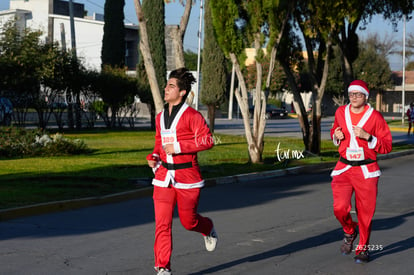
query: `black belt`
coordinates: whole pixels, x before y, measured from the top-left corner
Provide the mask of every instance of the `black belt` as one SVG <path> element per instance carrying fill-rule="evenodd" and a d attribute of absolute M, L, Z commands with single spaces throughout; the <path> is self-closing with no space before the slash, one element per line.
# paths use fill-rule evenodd
<path fill-rule="evenodd" d="M 340 159 L 341 162 L 348 165 L 354 166 L 358 166 L 365 165 L 376 162 L 375 160 L 369 159 L 364 160 L 360 161 L 350 161 L 346 159 L 341 156 Z"/>
<path fill-rule="evenodd" d="M 162 162 L 162 166 L 169 170 L 176 170 L 180 169 L 191 168 L 192 166 L 192 162 L 182 163 L 177 164 L 167 163 L 163 161 Z"/>

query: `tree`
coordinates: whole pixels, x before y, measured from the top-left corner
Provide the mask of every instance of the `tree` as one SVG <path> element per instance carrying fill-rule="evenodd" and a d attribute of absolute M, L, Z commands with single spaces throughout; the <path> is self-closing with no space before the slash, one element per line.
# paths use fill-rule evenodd
<path fill-rule="evenodd" d="M 406 45 L 407 43 L 406 48 L 407 48 L 406 50 L 406 54 L 407 58 L 409 58 L 414 55 L 414 35 L 413 33 L 409 33 L 407 38 Z M 408 56 L 407 54 L 408 52 Z"/>
<path fill-rule="evenodd" d="M 304 41 L 308 57 L 307 65 L 312 91 L 312 123 L 311 128 L 308 128 L 304 108 L 299 103 L 296 107 L 304 138 L 305 148 L 315 154 L 319 154 L 320 150 L 320 133 L 321 103 L 326 87 L 330 61 L 332 52 L 332 46 L 337 45 L 341 50 L 343 81 L 343 91 L 346 91 L 346 87 L 355 77 L 352 66 L 358 55 L 358 45 L 359 39 L 356 33 L 361 22 L 366 23 L 375 14 L 383 14 L 384 18 L 390 18 L 394 21 L 403 14 L 411 13 L 414 2 L 402 0 L 386 1 L 377 0 L 365 1 L 325 1 L 317 2 L 309 0 L 310 1 L 300 1 L 296 6 L 294 14 L 294 18 Z M 290 76 L 289 77 L 292 88 L 296 85 Z M 297 95 L 295 101 L 300 103 L 302 101 Z M 290 63 L 285 63 L 285 67 L 289 69 L 288 64 Z"/>
<path fill-rule="evenodd" d="M 140 28 L 139 27 L 140 37 L 140 48 L 147 76 L 153 98 L 156 113 L 162 112 L 163 106 L 163 101 L 161 97 L 160 87 L 157 83 L 156 73 L 151 53 L 148 35 L 147 20 L 147 16 L 142 8 L 141 2 L 138 0 L 134 0 L 135 8 Z M 173 31 L 172 37 L 174 45 L 176 61 L 176 67 L 185 67 L 184 56 L 183 43 L 185 32 L 187 27 L 192 5 L 192 0 L 186 1 L 185 10 L 181 20 L 179 28 L 175 31 Z M 169 0 L 165 0 L 166 4 L 170 2 Z M 165 24 L 159 22 L 156 24 Z M 179 1 L 183 4 L 183 0 Z"/>
<path fill-rule="evenodd" d="M 274 69 L 270 83 L 269 90 L 269 96 L 283 90 L 287 83 L 286 76 L 280 64 L 276 64 Z M 254 63 L 246 67 L 243 73 L 246 80 L 246 84 L 248 89 L 250 90 L 255 88 L 255 84 L 257 80 L 256 65 L 256 61 Z M 265 55 L 263 62 L 263 68 L 262 77 L 265 78 L 269 74 L 270 60 L 270 55 Z"/>
<path fill-rule="evenodd" d="M 48 62 L 54 59 L 49 57 L 54 46 L 51 44 L 45 44 L 40 41 L 41 32 L 27 28 L 19 29 L 15 21 L 9 21 L 4 26 L 0 43 L 0 57 L 3 63 L 10 69 L 1 76 L 3 85 L 5 89 L 12 91 L 9 96 L 16 111 L 15 115 L 18 124 L 23 125 L 25 121 L 25 117 L 29 108 L 33 108 L 37 111 L 39 120 L 39 127 L 45 128 L 44 111 L 46 107 L 45 96 L 42 97 L 41 90 L 42 79 L 48 71 L 49 66 Z"/>
<path fill-rule="evenodd" d="M 411 33 L 406 36 L 405 57 L 408 62 L 406 62 L 407 64 L 406 68 L 408 71 L 407 66 L 409 65 L 409 61 L 408 61 L 414 54 L 414 34 Z M 398 50 L 395 50 L 391 52 L 400 55 L 402 58 L 403 54 L 403 43 L 401 42 L 394 42 L 394 43 L 399 45 Z"/>
<path fill-rule="evenodd" d="M 125 0 L 105 0 L 104 15 L 104 31 L 102 43 L 102 50 L 101 54 L 102 66 L 109 65 L 113 67 L 117 67 L 122 68 L 125 63 L 125 39 L 124 18 L 124 14 L 123 9 L 125 4 Z"/>
<path fill-rule="evenodd" d="M 240 90 L 236 90 L 235 95 L 242 113 L 244 126 L 248 145 L 248 151 L 251 162 L 256 163 L 261 162 L 264 145 L 264 132 L 266 121 L 265 114 L 267 95 L 270 85 L 271 76 L 273 72 L 277 51 L 288 17 L 289 11 L 293 6 L 295 2 L 287 1 L 252 1 L 210 0 L 210 5 L 212 12 L 213 24 L 218 44 L 223 51 L 231 60 L 235 69 L 240 86 Z M 242 68 L 244 61 L 244 48 L 253 46 L 256 52 L 256 65 L 257 79 L 255 87 L 254 99 L 255 105 L 253 117 L 253 130 L 251 127 L 249 117 L 248 93 L 245 81 L 242 72 Z M 262 66 L 264 54 L 262 48 L 266 45 L 271 57 L 269 73 L 265 81 L 262 78 Z M 265 91 L 261 90 L 264 82 Z"/>
<path fill-rule="evenodd" d="M 165 15 L 164 0 L 144 0 L 142 5 L 143 12 L 146 16 L 146 19 L 150 51 L 152 57 L 158 85 L 162 90 L 166 85 L 166 74 L 167 70 L 166 65 L 166 57 L 165 34 Z"/>
<path fill-rule="evenodd" d="M 186 67 L 184 55 L 184 49 L 183 45 L 184 37 L 188 24 L 192 6 L 194 2 L 191 0 L 178 0 L 182 5 L 185 1 L 185 9 L 180 21 L 180 24 L 172 27 L 170 35 L 172 40 L 173 47 L 173 51 L 175 54 L 175 64 L 176 68 Z M 165 0 L 166 3 L 170 3 L 172 0 Z"/>
<path fill-rule="evenodd" d="M 161 95 L 160 88 L 157 81 L 156 73 L 151 53 L 148 35 L 147 25 L 146 18 L 139 0 L 134 0 L 135 7 L 139 24 L 140 41 L 139 45 L 142 56 L 144 63 L 145 69 L 152 95 L 155 108 L 155 112 L 158 113 L 163 110 L 163 101 Z"/>
<path fill-rule="evenodd" d="M 395 53 L 395 48 L 397 44 L 397 43 L 394 37 L 387 34 L 385 34 L 381 39 L 378 33 L 374 33 L 376 34 L 369 34 L 365 40 L 360 43 L 362 43 L 368 45 L 370 46 L 368 47 L 374 48 L 379 55 L 384 55 L 382 56 L 387 57 L 392 54 Z"/>
<path fill-rule="evenodd" d="M 353 64 L 355 76 L 358 79 L 364 80 L 365 82 L 369 84 L 370 89 L 380 91 L 384 91 L 389 88 L 391 88 L 392 83 L 391 78 L 391 70 L 387 59 L 382 50 L 380 50 L 384 47 L 377 47 L 378 43 L 372 43 L 373 41 L 368 38 L 366 41 L 362 41 L 359 46 L 359 55 Z"/>
<path fill-rule="evenodd" d="M 392 51 L 392 44 L 389 39 L 380 40 L 379 35 L 370 35 L 364 40 L 360 41 L 358 50 L 359 54 L 357 58 L 353 63 L 353 70 L 356 78 L 361 79 L 369 83 L 370 89 L 377 91 L 380 93 L 388 88 L 391 88 L 391 72 L 387 58 L 387 57 Z M 341 63 L 341 55 L 339 47 L 334 47 L 332 59 L 331 59 L 326 91 L 334 96 L 334 101 L 337 101 L 338 106 L 345 104 L 347 99 L 343 94 L 343 77 Z M 370 97 L 370 101 L 374 98 Z"/>
<path fill-rule="evenodd" d="M 210 130 L 214 132 L 215 111 L 218 105 L 222 102 L 226 89 L 226 81 L 227 77 L 226 68 L 226 60 L 224 55 L 217 43 L 214 35 L 214 31 L 211 20 L 211 11 L 209 5 L 209 1 L 205 1 L 204 26 L 204 38 L 203 61 L 201 69 L 202 73 L 201 94 L 201 100 L 203 104 L 207 105 Z"/>
<path fill-rule="evenodd" d="M 285 54 L 279 56 L 279 60 L 284 68 L 294 96 L 294 105 L 302 131 L 305 150 L 309 151 L 314 154 L 319 154 L 320 150 L 321 134 L 320 124 L 322 115 L 321 106 L 327 83 L 329 68 L 329 63 L 332 53 L 333 39 L 334 35 L 341 26 L 342 17 L 349 7 L 340 2 L 317 2 L 311 1 L 298 1 L 293 12 L 293 19 L 303 39 L 308 59 L 306 60 L 307 69 L 307 73 L 310 89 L 312 93 L 312 102 L 311 125 L 308 119 L 308 115 L 302 99 L 300 95 L 299 85 L 295 79 L 295 67 L 291 64 L 288 53 L 293 40 L 294 36 L 291 32 L 285 32 L 289 37 L 285 39 L 290 42 L 285 44 Z"/>
<path fill-rule="evenodd" d="M 27 110 L 31 108 L 35 109 L 37 113 L 40 128 L 46 128 L 51 115 L 54 115 L 59 129 L 63 129 L 63 123 L 62 116 L 64 111 L 68 106 L 66 103 L 76 102 L 72 98 L 77 98 L 79 103 L 79 93 L 88 91 L 89 83 L 88 72 L 80 60 L 74 57 L 71 52 L 62 51 L 56 43 L 42 43 L 40 39 L 41 35 L 41 31 L 36 31 L 26 28 L 21 30 L 17 28 L 15 22 L 8 22 L 3 30 L 3 37 L 0 41 L 0 60 L 2 72 L 0 75 L 1 88 L 9 92 L 7 95 L 13 102 L 15 110 L 15 119 L 18 125 L 25 125 Z M 81 113 L 77 117 L 81 125 Z"/>
<path fill-rule="evenodd" d="M 146 72 L 144 63 L 142 59 L 140 59 L 137 66 L 136 72 L 137 76 L 137 80 L 138 90 L 142 92 L 140 96 L 140 100 L 144 103 L 146 103 L 150 114 L 150 118 L 151 130 L 155 130 L 156 125 L 155 124 L 155 120 L 156 112 L 153 98 L 152 97 L 150 83 L 149 85 L 148 77 Z"/>
<path fill-rule="evenodd" d="M 359 39 L 357 33 L 358 30 L 371 20 L 372 16 L 377 15 L 382 15 L 385 20 L 390 20 L 392 24 L 396 27 L 397 23 L 401 19 L 403 14 L 408 15 L 414 10 L 414 1 L 398 0 L 391 0 L 387 1 L 379 0 L 367 0 L 365 1 L 353 0 L 351 1 L 340 1 L 336 4 L 343 7 L 338 15 L 336 19 L 337 23 L 337 30 L 332 33 L 334 42 L 336 44 L 340 47 L 342 55 L 341 56 L 343 69 L 344 91 L 345 96 L 347 92 L 346 90 L 349 84 L 354 78 L 354 74 L 352 64 L 356 59 L 358 55 L 358 43 Z"/>
<path fill-rule="evenodd" d="M 113 68 L 110 66 L 105 66 L 100 74 L 96 75 L 95 81 L 93 84 L 95 91 L 98 91 L 104 103 L 104 108 L 101 114 L 105 120 L 106 126 L 113 129 L 116 125 L 117 114 L 120 108 L 120 107 L 133 102 L 133 97 L 138 94 L 136 78 L 133 78 L 126 75 L 125 69 L 117 68 Z M 115 94 L 114 91 L 118 91 Z"/>
<path fill-rule="evenodd" d="M 414 71 L 414 61 L 410 61 L 412 62 L 408 62 L 406 66 L 406 70 L 409 71 Z"/>
<path fill-rule="evenodd" d="M 198 54 L 190 50 L 186 50 L 184 53 L 184 56 L 186 67 L 187 68 L 191 71 L 196 71 L 197 69 L 198 58 Z M 203 62 L 203 57 L 202 59 L 203 53 L 202 49 L 201 52 L 201 65 Z M 205 40 L 207 39 L 205 38 L 204 38 Z"/>

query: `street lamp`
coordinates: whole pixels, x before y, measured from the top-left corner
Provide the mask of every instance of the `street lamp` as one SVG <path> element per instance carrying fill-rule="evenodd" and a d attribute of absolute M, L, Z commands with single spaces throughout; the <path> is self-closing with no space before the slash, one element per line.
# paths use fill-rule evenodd
<path fill-rule="evenodd" d="M 404 126 L 404 115 L 405 97 L 405 43 L 406 25 L 406 16 L 404 13 L 403 18 L 403 45 L 402 70 L 402 123 Z"/>
<path fill-rule="evenodd" d="M 195 102 L 195 109 L 198 110 L 199 93 L 200 87 L 200 70 L 201 50 L 201 44 L 202 28 L 203 8 L 203 2 L 204 1 L 200 0 L 200 12 L 198 36 L 198 50 L 197 69 L 197 81 L 196 85 Z"/>

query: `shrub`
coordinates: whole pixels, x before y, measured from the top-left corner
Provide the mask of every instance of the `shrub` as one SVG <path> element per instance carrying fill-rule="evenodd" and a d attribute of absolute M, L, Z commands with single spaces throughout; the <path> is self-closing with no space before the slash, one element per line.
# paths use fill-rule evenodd
<path fill-rule="evenodd" d="M 40 156 L 76 155 L 91 152 L 83 141 L 78 139 L 73 140 L 62 137 L 64 136 L 58 133 L 51 135 L 39 129 L 34 130 L 30 130 L 22 128 L 9 127 L 5 128 L 0 128 L 0 157 L 15 157 Z"/>

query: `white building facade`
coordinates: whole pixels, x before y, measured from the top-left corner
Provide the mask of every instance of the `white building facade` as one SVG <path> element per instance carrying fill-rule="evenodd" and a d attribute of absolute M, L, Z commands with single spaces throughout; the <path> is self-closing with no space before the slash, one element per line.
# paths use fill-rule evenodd
<path fill-rule="evenodd" d="M 69 2 L 61 0 L 10 0 L 10 10 L 0 11 L 0 30 L 7 21 L 16 20 L 18 27 L 23 28 L 27 27 L 36 30 L 41 30 L 43 34 L 42 38 L 45 41 L 51 41 L 58 42 L 62 48 L 72 49 L 72 45 L 69 10 Z M 73 2 L 76 55 L 82 59 L 87 68 L 91 69 L 100 70 L 101 66 L 101 54 L 104 24 L 103 19 L 103 15 L 95 14 L 92 16 L 86 16 L 83 4 Z M 128 70 L 135 71 L 138 60 L 138 48 L 139 38 L 137 25 L 125 25 L 125 42 L 126 52 L 125 63 Z"/>

